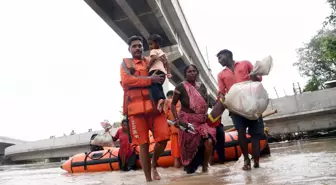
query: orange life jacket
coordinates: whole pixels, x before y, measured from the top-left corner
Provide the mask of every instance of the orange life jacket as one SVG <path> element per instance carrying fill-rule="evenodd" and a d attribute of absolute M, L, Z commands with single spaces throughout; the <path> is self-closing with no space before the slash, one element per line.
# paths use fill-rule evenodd
<path fill-rule="evenodd" d="M 149 87 L 130 87 L 126 85 L 123 86 L 121 81 L 121 84 L 124 90 L 123 105 L 123 114 L 126 115 L 130 116 L 142 114 L 152 113 L 153 111 L 153 103 L 150 97 L 150 94 Z M 128 58 L 124 58 L 122 63 L 122 67 L 125 72 L 129 75 L 138 76 L 148 76 L 148 72 L 146 67 L 144 67 L 140 68 L 135 65 L 133 59 Z M 143 60 L 147 60 L 144 57 Z"/>

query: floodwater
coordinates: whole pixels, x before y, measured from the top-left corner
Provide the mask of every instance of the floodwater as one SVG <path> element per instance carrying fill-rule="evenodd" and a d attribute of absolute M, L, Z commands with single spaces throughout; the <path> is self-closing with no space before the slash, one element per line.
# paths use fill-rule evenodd
<path fill-rule="evenodd" d="M 196 174 L 188 175 L 183 172 L 182 169 L 166 168 L 167 169 L 159 168 L 162 177 L 162 181 L 154 181 L 148 184 L 153 184 L 157 185 L 164 184 L 184 185 L 195 184 L 199 185 L 226 184 L 232 184 L 236 185 L 241 184 L 267 184 L 271 185 L 290 184 L 308 184 L 312 185 L 331 184 L 336 184 L 336 139 L 320 139 L 322 140 L 304 141 L 294 141 L 290 143 L 279 143 L 271 144 L 271 150 L 272 156 L 261 158 L 261 168 L 246 172 L 241 170 L 243 162 L 241 158 L 237 161 L 227 163 L 223 165 L 215 165 L 210 167 L 208 173 L 202 173 L 198 171 Z M 94 173 L 68 174 L 59 167 L 61 163 L 44 164 L 39 162 L 39 164 L 0 166 L 0 184 L 4 185 L 99 185 L 137 185 L 146 184 L 142 170 L 127 172 L 110 172 Z"/>

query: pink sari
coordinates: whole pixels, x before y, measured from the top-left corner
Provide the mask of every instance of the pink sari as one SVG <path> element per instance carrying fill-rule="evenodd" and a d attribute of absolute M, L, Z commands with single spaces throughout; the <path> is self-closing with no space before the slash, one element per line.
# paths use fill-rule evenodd
<path fill-rule="evenodd" d="M 179 130 L 179 142 L 181 150 L 181 161 L 184 166 L 188 165 L 193 159 L 196 155 L 201 138 L 208 138 L 211 134 L 214 144 L 216 137 L 216 129 L 209 127 L 206 123 L 206 114 L 208 109 L 208 105 L 207 103 L 196 88 L 188 82 L 183 82 L 184 86 L 189 97 L 189 102 L 190 106 L 189 108 L 195 112 L 193 113 L 187 113 L 181 110 L 179 112 L 179 118 L 181 122 L 187 122 L 193 124 L 197 132 L 195 135 L 188 133 Z"/>

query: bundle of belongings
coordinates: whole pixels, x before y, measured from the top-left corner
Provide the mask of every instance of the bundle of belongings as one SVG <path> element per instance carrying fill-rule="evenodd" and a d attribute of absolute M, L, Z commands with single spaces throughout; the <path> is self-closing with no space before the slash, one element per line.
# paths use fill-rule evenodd
<path fill-rule="evenodd" d="M 240 115 L 248 119 L 253 120 L 257 120 L 267 108 L 269 102 L 269 98 L 268 94 L 266 90 L 263 86 L 261 82 L 255 81 L 246 81 L 244 82 L 236 83 L 231 87 L 229 91 L 225 96 L 225 100 L 221 99 L 215 105 L 211 112 L 208 116 L 208 121 L 207 121 L 210 126 L 217 126 L 220 121 L 221 116 L 226 107 L 230 111 Z M 263 76 L 268 75 L 273 65 L 273 60 L 271 56 L 267 56 L 260 61 L 257 61 L 254 66 L 254 69 L 250 73 L 250 75 L 256 75 Z"/>
<path fill-rule="evenodd" d="M 105 147 L 114 147 L 113 137 L 112 130 L 112 126 L 109 122 L 108 120 L 103 120 L 105 121 L 101 122 L 101 126 L 103 127 L 105 131 L 102 133 L 97 134 L 94 138 L 91 139 L 90 144 L 91 145 L 93 145 Z"/>

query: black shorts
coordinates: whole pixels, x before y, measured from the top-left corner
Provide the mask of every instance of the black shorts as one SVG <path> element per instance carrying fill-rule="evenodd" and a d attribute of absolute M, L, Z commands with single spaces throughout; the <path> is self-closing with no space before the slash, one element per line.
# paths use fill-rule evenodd
<path fill-rule="evenodd" d="M 248 128 L 248 132 L 251 136 L 258 135 L 264 135 L 264 125 L 262 117 L 261 117 L 257 120 L 250 120 L 244 117 L 237 114 L 231 112 L 230 115 L 234 125 L 237 130 L 241 129 L 245 129 Z"/>
<path fill-rule="evenodd" d="M 164 84 L 157 83 L 153 83 L 150 87 L 150 92 L 152 96 L 152 98 L 156 101 L 160 100 L 161 99 L 166 99 L 164 91 L 162 85 Z M 157 71 L 156 74 L 160 75 L 161 74 L 165 74 L 161 71 Z M 149 72 L 149 75 L 152 75 L 156 70 Z"/>

